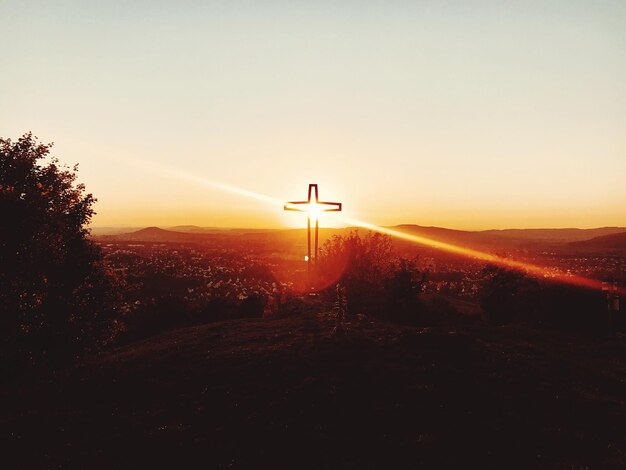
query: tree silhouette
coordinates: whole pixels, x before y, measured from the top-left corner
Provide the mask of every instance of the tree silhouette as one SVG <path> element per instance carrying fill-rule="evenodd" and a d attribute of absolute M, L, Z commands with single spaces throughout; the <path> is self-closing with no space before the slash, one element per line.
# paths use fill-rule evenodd
<path fill-rule="evenodd" d="M 110 307 L 110 280 L 102 266 L 100 253 L 96 246 L 87 239 L 88 231 L 86 225 L 93 215 L 93 195 L 85 193 L 84 185 L 76 183 L 76 166 L 70 169 L 60 164 L 57 159 L 48 157 L 52 144 L 42 144 L 28 132 L 16 142 L 0 138 L 0 210 L 2 225 L 0 237 L 0 352 L 3 365 L 17 366 L 71 357 L 80 351 L 96 345 L 110 334 L 111 320 L 106 310 Z"/>
<path fill-rule="evenodd" d="M 504 324 L 514 322 L 526 322 L 538 316 L 537 309 L 538 305 L 536 301 L 539 288 L 538 281 L 522 273 L 489 265 L 483 269 L 482 276 L 484 280 L 480 295 L 480 304 L 484 311 L 487 320 L 496 324 Z"/>
<path fill-rule="evenodd" d="M 487 320 L 497 324 L 516 323 L 534 326 L 574 331 L 593 335 L 606 333 L 607 323 L 606 302 L 604 294 L 593 289 L 559 283 L 549 280 L 538 280 L 521 273 L 488 265 L 483 271 L 484 282 L 481 291 L 480 302 Z"/>
<path fill-rule="evenodd" d="M 420 310 L 418 300 L 418 295 L 421 291 L 426 276 L 416 268 L 415 262 L 405 259 L 399 259 L 396 264 L 395 268 L 390 275 L 384 282 L 385 290 L 386 308 L 389 314 L 395 315 L 399 318 L 415 316 L 416 311 Z"/>
<path fill-rule="evenodd" d="M 320 251 L 319 268 L 319 275 L 324 285 L 333 286 L 338 282 L 346 289 L 347 302 L 350 313 L 356 313 L 375 310 L 380 302 L 385 280 L 390 275 L 393 264 L 392 246 L 390 236 L 381 234 L 368 232 L 362 237 L 356 230 L 345 236 L 334 236 L 325 243 Z"/>

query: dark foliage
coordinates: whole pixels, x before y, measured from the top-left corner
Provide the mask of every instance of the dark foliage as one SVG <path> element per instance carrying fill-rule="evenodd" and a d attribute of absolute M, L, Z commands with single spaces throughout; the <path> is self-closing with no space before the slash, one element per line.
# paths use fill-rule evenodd
<path fill-rule="evenodd" d="M 102 267 L 100 252 L 86 237 L 88 233 L 85 227 L 94 213 L 92 206 L 95 200 L 91 194 L 86 194 L 84 185 L 76 183 L 76 167 L 69 169 L 52 157 L 45 165 L 40 162 L 49 155 L 51 145 L 40 144 L 29 132 L 16 142 L 0 138 L 0 212 L 2 219 L 2 231 L 0 235 L 0 352 L 2 364 L 16 369 L 23 366 L 68 359 L 87 349 L 94 348 L 110 339 L 114 328 L 111 315 L 112 301 L 111 279 Z"/>
<path fill-rule="evenodd" d="M 595 290 L 561 284 L 542 284 L 536 297 L 539 312 L 537 324 L 550 328 L 555 328 L 589 334 L 602 334 L 606 333 L 608 325 L 607 305 L 604 293 Z"/>
<path fill-rule="evenodd" d="M 366 313 L 399 323 L 412 324 L 436 323 L 447 309 L 427 304 L 420 299 L 420 295 L 426 275 L 417 269 L 413 261 L 396 257 L 393 251 L 390 236 L 369 232 L 362 238 L 357 231 L 344 237 L 336 236 L 326 242 L 321 251 L 320 264 L 320 276 L 325 284 L 330 284 L 331 279 L 340 285 L 345 295 L 345 301 L 348 313 Z M 334 298 L 337 285 L 333 283 L 328 290 L 329 295 Z"/>
<path fill-rule="evenodd" d="M 257 294 L 252 294 L 242 301 L 239 306 L 238 316 L 242 318 L 260 318 L 263 314 L 266 303 L 266 300 L 264 296 Z"/>
<path fill-rule="evenodd" d="M 590 289 L 546 281 L 540 281 L 517 272 L 489 266 L 484 272 L 486 280 L 481 291 L 481 304 L 487 320 L 496 324 L 508 324 L 515 323 L 538 327 L 553 328 L 594 334 L 605 333 L 607 326 L 606 302 L 603 293 Z"/>
<path fill-rule="evenodd" d="M 385 279 L 389 276 L 392 266 L 391 240 L 389 236 L 368 232 L 363 238 L 356 230 L 346 236 L 335 236 L 325 242 L 321 250 L 318 270 L 319 276 L 323 284 L 333 286 L 338 282 L 345 288 L 347 300 L 347 308 L 350 313 L 359 313 L 376 311 L 382 307 L 381 302 Z"/>
<path fill-rule="evenodd" d="M 405 259 L 400 259 L 394 265 L 389 275 L 384 282 L 384 292 L 383 290 L 385 305 L 384 316 L 401 323 L 410 324 L 418 324 L 423 322 L 429 316 L 425 305 L 420 299 L 418 295 L 421 291 L 424 280 L 424 274 L 419 271 L 415 266 L 415 264 Z"/>
<path fill-rule="evenodd" d="M 267 302 L 266 296 L 254 293 L 241 301 L 230 300 L 223 298 L 214 298 L 201 303 L 190 302 L 173 290 L 165 290 L 165 293 L 151 301 L 143 301 L 133 310 L 122 316 L 123 332 L 119 337 L 119 343 L 125 343 L 179 328 L 208 323 L 243 318 L 262 318 Z"/>
<path fill-rule="evenodd" d="M 315 313 L 325 308 L 321 305 L 327 305 L 328 303 L 333 301 L 332 294 L 332 290 L 328 289 L 321 298 L 313 296 L 302 296 L 295 294 L 292 292 L 287 292 L 283 301 L 279 308 L 278 315 L 280 317 L 299 316 L 299 315 Z"/>
<path fill-rule="evenodd" d="M 535 297 L 539 289 L 538 282 L 534 279 L 524 275 L 520 272 L 489 266 L 482 272 L 484 281 L 480 296 L 480 303 L 485 313 L 486 318 L 490 323 L 501 324 L 528 321 L 537 317 L 538 304 Z"/>

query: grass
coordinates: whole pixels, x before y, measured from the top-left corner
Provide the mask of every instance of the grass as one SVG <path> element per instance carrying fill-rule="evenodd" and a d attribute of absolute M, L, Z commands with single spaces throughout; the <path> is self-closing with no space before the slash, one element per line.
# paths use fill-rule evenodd
<path fill-rule="evenodd" d="M 80 365 L 52 374 L 32 376 L 2 386 L 3 461 L 22 468 L 53 467 L 86 467 L 91 468 L 169 466 L 197 466 L 208 468 L 413 468 L 421 467 L 504 468 L 598 468 L 626 466 L 626 344 L 623 337 L 599 340 L 570 334 L 471 324 L 457 327 L 413 328 L 396 326 L 365 317 L 352 318 L 342 334 L 330 335 L 335 323 L 329 314 L 310 313 L 281 319 L 241 320 L 202 325 L 173 331 L 88 358 Z"/>

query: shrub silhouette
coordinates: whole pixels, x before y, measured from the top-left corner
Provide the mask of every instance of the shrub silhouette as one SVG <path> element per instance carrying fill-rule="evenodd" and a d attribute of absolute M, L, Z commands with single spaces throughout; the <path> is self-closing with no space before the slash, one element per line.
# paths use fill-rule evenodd
<path fill-rule="evenodd" d="M 426 276 L 416 268 L 415 264 L 406 259 L 400 259 L 394 264 L 393 268 L 384 282 L 384 293 L 385 307 L 384 316 L 392 320 L 403 323 L 414 324 L 419 324 L 427 320 L 428 323 L 432 323 L 434 317 L 427 312 L 426 306 L 420 301 L 419 296 Z"/>
<path fill-rule="evenodd" d="M 419 298 L 425 278 L 412 261 L 396 257 L 392 249 L 391 238 L 387 235 L 369 232 L 362 237 L 355 231 L 346 236 L 335 236 L 326 242 L 321 250 L 319 266 L 321 281 L 330 286 L 330 296 L 334 298 L 337 282 L 345 291 L 345 307 L 348 313 L 366 313 L 397 322 L 415 324 L 434 321 L 436 316 Z"/>
<path fill-rule="evenodd" d="M 49 155 L 51 144 L 41 144 L 28 132 L 16 142 L 0 138 L 0 211 L 3 229 L 0 238 L 0 353 L 2 364 L 16 368 L 24 365 L 66 359 L 110 339 L 115 325 L 111 320 L 112 297 L 111 278 L 102 266 L 99 249 L 87 239 L 88 232 L 85 227 L 94 213 L 92 206 L 95 200 L 91 194 L 86 194 L 84 185 L 76 183 L 76 167 L 69 169 L 53 158 L 45 164 L 40 163 Z"/>
<path fill-rule="evenodd" d="M 480 304 L 484 311 L 486 319 L 490 322 L 496 324 L 503 324 L 519 322 L 529 322 L 539 317 L 537 297 L 539 286 L 535 280 L 519 272 L 500 268 L 493 266 L 488 266 L 483 271 L 483 283 L 480 294 Z"/>
<path fill-rule="evenodd" d="M 392 264 L 391 238 L 387 235 L 368 232 L 362 238 L 356 230 L 346 236 L 334 236 L 325 242 L 320 251 L 319 268 L 319 276 L 324 285 L 335 286 L 338 282 L 346 289 L 347 309 L 349 313 L 373 312 L 380 309 L 383 298 L 383 291 L 385 279 L 390 275 Z"/>
<path fill-rule="evenodd" d="M 485 279 L 481 292 L 481 304 L 487 320 L 496 324 L 516 323 L 555 329 L 575 331 L 582 333 L 599 334 L 606 331 L 607 323 L 606 303 L 602 293 L 590 289 L 553 282 L 536 280 L 521 273 L 494 267 L 487 267 L 483 272 Z"/>
<path fill-rule="evenodd" d="M 550 284 L 541 285 L 536 298 L 541 308 L 538 322 L 542 327 L 555 328 L 593 335 L 601 335 L 607 333 L 608 317 L 605 293 L 590 289 L 562 284 Z"/>
<path fill-rule="evenodd" d="M 238 311 L 238 316 L 242 318 L 260 318 L 263 314 L 264 309 L 266 304 L 266 298 L 261 295 L 257 294 L 252 294 L 246 298 L 240 303 Z"/>

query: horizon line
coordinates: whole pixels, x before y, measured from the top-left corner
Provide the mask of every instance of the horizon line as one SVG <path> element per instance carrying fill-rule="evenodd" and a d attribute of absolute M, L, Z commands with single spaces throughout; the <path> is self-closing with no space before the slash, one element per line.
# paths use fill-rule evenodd
<path fill-rule="evenodd" d="M 113 225 L 87 225 L 88 230 L 99 229 L 144 229 L 149 228 L 170 229 L 180 227 L 192 227 L 200 229 L 227 230 L 306 230 L 305 228 L 293 227 L 256 227 L 234 226 L 204 226 L 192 224 L 162 225 L 136 225 L 117 224 Z M 398 223 L 400 224 L 380 225 L 383 227 L 415 226 L 425 228 L 435 228 L 460 231 L 473 232 L 499 231 L 518 230 L 579 230 L 616 229 L 626 229 L 626 226 L 614 225 L 608 225 L 588 227 L 584 228 L 580 227 L 515 227 L 498 228 L 478 229 L 467 229 L 433 225 L 421 225 L 417 223 Z M 354 225 L 347 225 L 339 227 L 319 227 L 322 229 L 336 229 L 361 228 Z"/>

